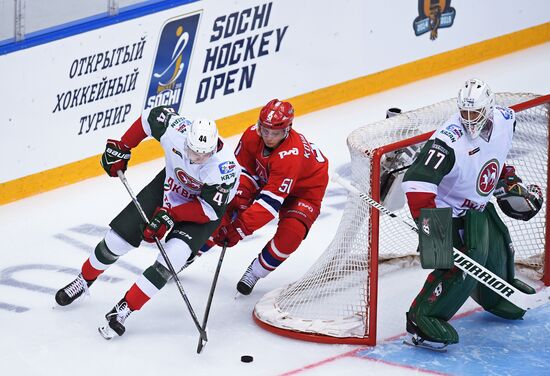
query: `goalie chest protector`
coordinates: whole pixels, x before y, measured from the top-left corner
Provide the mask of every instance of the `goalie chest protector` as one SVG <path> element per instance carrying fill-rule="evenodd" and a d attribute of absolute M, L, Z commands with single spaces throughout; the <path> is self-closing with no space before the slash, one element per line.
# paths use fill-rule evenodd
<path fill-rule="evenodd" d="M 504 165 L 508 153 L 511 147 L 514 129 L 514 115 L 513 110 L 495 107 L 493 117 L 493 126 L 492 133 L 488 142 L 480 136 L 472 140 L 465 132 L 460 124 L 459 114 L 457 113 L 432 135 L 431 139 L 437 138 L 445 142 L 448 147 L 453 150 L 455 157 L 455 162 L 448 174 L 446 174 L 437 186 L 436 201 L 436 207 L 452 207 L 454 216 L 462 216 L 467 208 L 482 211 L 490 199 L 498 181 L 500 173 Z"/>

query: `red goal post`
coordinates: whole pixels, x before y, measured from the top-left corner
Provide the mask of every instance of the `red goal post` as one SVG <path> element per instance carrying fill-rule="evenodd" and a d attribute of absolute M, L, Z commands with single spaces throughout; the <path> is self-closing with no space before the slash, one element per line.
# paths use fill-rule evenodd
<path fill-rule="evenodd" d="M 256 305 L 253 314 L 254 321 L 263 328 L 277 334 L 297 339 L 315 342 L 376 345 L 376 325 L 379 263 L 391 260 L 409 260 L 416 256 L 417 236 L 407 228 L 385 218 L 359 198 L 350 195 L 334 238 L 325 251 L 304 275 L 294 283 L 267 293 Z M 457 110 L 455 98 L 361 127 L 348 136 L 347 142 L 351 157 L 351 181 L 363 192 L 403 216 L 410 216 L 399 183 L 405 170 L 433 131 Z M 548 198 L 548 178 L 550 174 L 548 161 L 550 117 L 550 95 L 542 96 L 524 93 L 500 93 L 495 96 L 498 105 L 510 107 L 516 111 L 517 124 L 513 144 L 506 162 L 515 166 L 520 177 L 528 184 L 535 183 L 542 187 L 546 203 L 538 214 L 528 222 L 516 221 L 501 215 L 509 228 L 516 252 L 516 262 L 541 278 L 545 285 L 550 285 L 550 253 L 548 241 L 549 225 L 546 219 L 550 202 Z M 391 180 L 396 180 L 390 189 L 380 189 Z"/>

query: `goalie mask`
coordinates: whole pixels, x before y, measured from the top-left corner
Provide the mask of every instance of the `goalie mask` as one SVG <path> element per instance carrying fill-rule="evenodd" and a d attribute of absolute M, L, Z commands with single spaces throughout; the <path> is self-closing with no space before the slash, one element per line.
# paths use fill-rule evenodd
<path fill-rule="evenodd" d="M 211 156 L 215 153 L 218 142 L 218 132 L 216 124 L 213 120 L 201 119 L 195 119 L 187 131 L 186 151 L 188 158 L 194 163 L 199 164 L 203 163 Z"/>
<path fill-rule="evenodd" d="M 542 190 L 538 185 L 532 184 L 525 186 L 519 182 L 510 187 L 506 186 L 497 187 L 495 191 L 495 196 L 497 196 L 497 203 L 502 211 L 509 217 L 520 220 L 528 221 L 536 215 L 540 210 L 544 201 L 543 198 Z"/>
<path fill-rule="evenodd" d="M 478 137 L 488 121 L 492 121 L 494 101 L 494 95 L 489 87 L 484 81 L 474 78 L 466 81 L 464 85 L 459 91 L 457 100 L 457 104 L 460 111 L 460 121 L 467 134 L 473 139 Z"/>

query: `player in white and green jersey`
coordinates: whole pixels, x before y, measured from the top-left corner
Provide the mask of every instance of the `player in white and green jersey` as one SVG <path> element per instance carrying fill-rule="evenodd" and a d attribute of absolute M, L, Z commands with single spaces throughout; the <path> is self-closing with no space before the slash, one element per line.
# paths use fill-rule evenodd
<path fill-rule="evenodd" d="M 516 123 L 513 109 L 494 106 L 494 96 L 487 84 L 478 79 L 469 79 L 460 90 L 457 101 L 459 110 L 434 132 L 404 176 L 402 185 L 413 217 L 421 223 L 434 212 L 429 210 L 435 208 L 451 208 L 452 218 L 447 218 L 453 228 L 452 245 L 526 293 L 535 293 L 532 288 L 514 277 L 514 257 L 508 230 L 489 201 L 493 195 L 498 196 L 498 202 L 505 214 L 518 219 L 528 220 L 537 213 L 543 203 L 540 188 L 534 185 L 526 187 L 521 184 L 521 179 L 516 176 L 514 167 L 504 164 L 511 146 Z M 424 340 L 446 344 L 457 343 L 459 339 L 456 331 L 448 322 L 470 295 L 487 311 L 507 319 L 521 319 L 526 311 L 515 306 L 457 268 L 450 269 L 436 269 L 428 277 L 421 291 L 413 302 L 407 315 L 407 329 L 419 342 Z"/>
<path fill-rule="evenodd" d="M 165 250 L 175 271 L 181 270 L 193 260 L 201 246 L 218 226 L 229 202 L 235 195 L 240 174 L 240 167 L 235 158 L 233 152 L 224 146 L 214 121 L 203 119 L 191 120 L 176 113 L 170 108 L 163 106 L 144 111 L 119 140 L 109 140 L 101 160 L 102 166 L 109 175 L 115 177 L 118 171 L 125 171 L 133 148 L 149 135 L 160 142 L 164 152 L 166 165 L 148 185 L 136 196 L 150 222 L 144 223 L 134 204 L 130 202 L 110 223 L 110 229 L 83 265 L 80 276 L 56 293 L 56 302 L 62 306 L 70 304 L 88 290 L 89 286 L 109 267 L 130 250 L 137 248 L 143 240 L 152 243 L 163 238 L 166 233 Z M 159 254 L 154 264 L 145 270 L 120 301 L 106 316 L 107 321 L 106 328 L 112 328 L 99 333 L 115 333 L 121 335 L 125 332 L 124 322 L 131 312 L 138 310 L 165 285 L 171 276 L 163 257 Z"/>

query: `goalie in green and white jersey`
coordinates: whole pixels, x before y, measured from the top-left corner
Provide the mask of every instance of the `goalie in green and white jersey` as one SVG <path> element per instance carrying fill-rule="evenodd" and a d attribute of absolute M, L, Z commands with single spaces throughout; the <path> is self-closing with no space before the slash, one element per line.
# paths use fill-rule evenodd
<path fill-rule="evenodd" d="M 494 95 L 486 83 L 478 79 L 470 79 L 465 82 L 458 95 L 457 102 L 459 111 L 452 115 L 428 140 L 403 178 L 402 187 L 406 195 L 410 211 L 420 227 L 436 217 L 442 229 L 452 225 L 452 236 L 443 237 L 430 249 L 419 247 L 425 259 L 430 252 L 451 252 L 454 246 L 510 283 L 523 292 L 534 293 L 534 289 L 514 277 L 514 255 L 508 230 L 489 201 L 493 195 L 497 196 L 497 202 L 506 215 L 522 220 L 529 220 L 540 210 L 543 201 L 541 189 L 535 185 L 523 185 L 513 166 L 506 165 L 505 161 L 511 146 L 516 123 L 514 110 L 494 105 Z M 447 269 L 435 269 L 428 277 L 422 289 L 407 312 L 407 331 L 413 335 L 413 343 L 428 341 L 445 344 L 459 343 L 458 333 L 448 322 L 470 296 L 487 311 L 506 319 L 521 319 L 525 312 L 467 275 L 455 266 Z M 434 215 L 439 208 L 450 208 L 447 219 Z"/>

